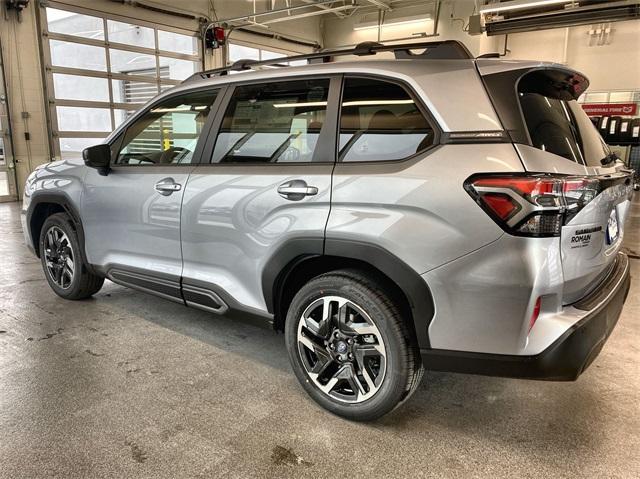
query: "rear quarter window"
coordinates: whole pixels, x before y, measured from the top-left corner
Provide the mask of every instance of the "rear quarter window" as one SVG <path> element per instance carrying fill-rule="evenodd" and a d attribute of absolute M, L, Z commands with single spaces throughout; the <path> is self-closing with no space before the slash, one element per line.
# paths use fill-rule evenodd
<path fill-rule="evenodd" d="M 339 146 L 340 157 L 342 162 L 354 162 L 400 160 L 410 157 L 430 147 L 434 142 L 434 130 L 420 110 L 410 94 L 401 85 L 384 80 L 365 78 L 345 78 L 341 107 Z"/>

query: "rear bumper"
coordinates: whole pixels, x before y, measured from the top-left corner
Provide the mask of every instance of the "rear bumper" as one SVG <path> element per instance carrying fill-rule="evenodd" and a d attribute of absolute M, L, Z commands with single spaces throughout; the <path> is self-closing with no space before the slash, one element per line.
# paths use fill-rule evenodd
<path fill-rule="evenodd" d="M 629 260 L 625 254 L 618 253 L 615 266 L 599 288 L 588 297 L 573 305 L 576 309 L 589 311 L 582 319 L 573 325 L 561 336 L 542 352 L 532 356 L 504 355 L 428 349 L 421 350 L 423 362 L 426 369 L 432 370 L 531 379 L 566 381 L 575 380 L 595 359 L 615 326 L 620 315 L 630 287 L 630 273 Z"/>

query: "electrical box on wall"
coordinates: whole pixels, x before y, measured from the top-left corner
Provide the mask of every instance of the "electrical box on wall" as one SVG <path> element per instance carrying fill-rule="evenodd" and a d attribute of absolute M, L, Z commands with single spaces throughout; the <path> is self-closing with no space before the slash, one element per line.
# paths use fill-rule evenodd
<path fill-rule="evenodd" d="M 9 10 L 16 10 L 19 12 L 23 10 L 28 4 L 30 0 L 6 0 L 5 5 L 6 3 L 6 8 Z"/>
<path fill-rule="evenodd" d="M 208 28 L 205 32 L 205 47 L 211 49 L 216 49 L 220 47 L 225 45 L 226 41 L 226 33 L 223 27 L 215 26 Z"/>
<path fill-rule="evenodd" d="M 468 33 L 471 35 L 481 35 L 483 32 L 481 19 L 481 15 L 470 15 L 468 23 Z"/>

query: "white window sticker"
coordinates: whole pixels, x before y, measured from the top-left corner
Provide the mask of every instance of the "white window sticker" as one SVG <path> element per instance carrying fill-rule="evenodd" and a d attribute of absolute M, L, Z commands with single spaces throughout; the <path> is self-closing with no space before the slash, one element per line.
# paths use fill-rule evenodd
<path fill-rule="evenodd" d="M 625 133 L 629 130 L 628 129 L 629 122 L 627 121 L 621 123 L 621 133 Z"/>
<path fill-rule="evenodd" d="M 640 126 L 634 126 L 632 130 L 632 137 L 636 138 L 640 136 Z"/>
<path fill-rule="evenodd" d="M 616 120 L 612 120 L 610 126 L 609 133 L 614 135 L 617 122 Z"/>
<path fill-rule="evenodd" d="M 606 116 L 602 118 L 601 128 L 604 129 L 606 129 L 608 123 L 609 117 L 606 117 Z"/>

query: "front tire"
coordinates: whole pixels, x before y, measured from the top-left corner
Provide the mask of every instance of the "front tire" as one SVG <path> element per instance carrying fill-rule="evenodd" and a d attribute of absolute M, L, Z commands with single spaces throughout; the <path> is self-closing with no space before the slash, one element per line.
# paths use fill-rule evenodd
<path fill-rule="evenodd" d="M 366 421 L 378 418 L 394 409 L 411 395 L 422 377 L 423 370 L 418 351 L 412 340 L 398 306 L 384 290 L 381 282 L 356 270 L 340 270 L 318 276 L 305 285 L 295 296 L 288 311 L 285 327 L 286 343 L 294 373 L 309 395 L 319 404 L 333 413 L 353 420 Z"/>
<path fill-rule="evenodd" d="M 52 290 L 60 297 L 71 300 L 76 300 L 88 298 L 100 290 L 104 282 L 104 278 L 91 273 L 81 257 L 81 246 L 74 225 L 70 217 L 64 213 L 58 213 L 48 217 L 43 224 L 39 240 L 39 248 L 42 266 L 47 280 Z"/>

